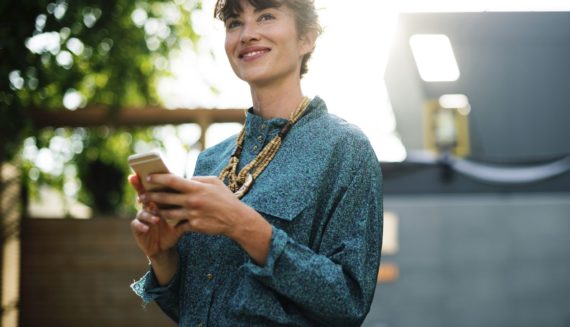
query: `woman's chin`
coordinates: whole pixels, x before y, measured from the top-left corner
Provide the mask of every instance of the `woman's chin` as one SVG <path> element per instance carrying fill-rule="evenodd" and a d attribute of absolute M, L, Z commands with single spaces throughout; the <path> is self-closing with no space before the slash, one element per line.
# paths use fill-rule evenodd
<path fill-rule="evenodd" d="M 262 70 L 253 70 L 251 69 L 246 71 L 242 71 L 239 75 L 240 78 L 245 81 L 249 83 L 254 82 L 259 82 L 257 81 L 268 79 L 268 77 L 272 74 L 268 74 L 266 71 Z"/>

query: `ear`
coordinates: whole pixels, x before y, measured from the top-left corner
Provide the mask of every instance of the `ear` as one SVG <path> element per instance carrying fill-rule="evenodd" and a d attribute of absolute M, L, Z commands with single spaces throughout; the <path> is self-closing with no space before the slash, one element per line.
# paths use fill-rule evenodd
<path fill-rule="evenodd" d="M 300 38 L 299 42 L 301 55 L 304 56 L 304 55 L 313 51 L 315 47 L 315 43 L 317 38 L 317 31 L 311 29 Z"/>

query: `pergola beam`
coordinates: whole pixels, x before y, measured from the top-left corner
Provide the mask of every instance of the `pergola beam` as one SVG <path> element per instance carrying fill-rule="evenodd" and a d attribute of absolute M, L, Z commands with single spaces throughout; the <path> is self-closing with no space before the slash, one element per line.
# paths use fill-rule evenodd
<path fill-rule="evenodd" d="M 134 108 L 124 108 L 114 111 L 106 107 L 98 107 L 94 106 L 72 111 L 65 109 L 55 110 L 51 111 L 35 109 L 29 110 L 30 117 L 33 122 L 35 128 L 54 127 L 91 127 L 102 126 L 131 127 L 152 126 L 170 124 L 196 123 L 204 127 L 214 123 L 230 123 L 232 122 L 243 123 L 245 119 L 244 109 L 207 109 L 203 108 L 195 109 L 176 109 L 170 110 L 156 107 Z"/>

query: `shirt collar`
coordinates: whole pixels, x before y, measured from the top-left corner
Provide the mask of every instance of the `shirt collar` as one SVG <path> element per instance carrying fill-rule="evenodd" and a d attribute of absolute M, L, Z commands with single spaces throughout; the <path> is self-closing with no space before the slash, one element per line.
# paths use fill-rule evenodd
<path fill-rule="evenodd" d="M 270 133 L 275 130 L 278 130 L 287 123 L 288 119 L 282 118 L 277 118 L 265 119 L 258 115 L 253 112 L 253 106 L 246 110 L 246 121 L 245 119 L 246 134 L 254 133 L 260 130 L 264 130 Z M 323 100 L 319 97 L 315 96 L 311 101 L 308 106 L 305 113 L 301 118 L 299 122 L 319 114 L 326 113 L 327 109 L 325 104 Z"/>

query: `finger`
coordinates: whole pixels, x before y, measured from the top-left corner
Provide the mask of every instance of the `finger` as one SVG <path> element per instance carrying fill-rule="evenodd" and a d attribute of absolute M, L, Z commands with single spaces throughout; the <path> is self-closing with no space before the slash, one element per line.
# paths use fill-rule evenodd
<path fill-rule="evenodd" d="M 151 183 L 161 185 L 174 190 L 178 191 L 182 193 L 189 193 L 195 191 L 199 187 L 201 183 L 194 181 L 185 179 L 177 176 L 173 174 L 152 174 L 147 177 L 147 180 Z"/>
<path fill-rule="evenodd" d="M 220 179 L 218 177 L 214 176 L 194 176 L 190 179 L 201 183 L 212 184 L 216 184 L 221 183 Z"/>
<path fill-rule="evenodd" d="M 145 193 L 144 187 L 143 187 L 141 182 L 139 176 L 135 174 L 132 174 L 128 176 L 128 180 L 129 182 L 135 189 L 139 195 Z"/>
<path fill-rule="evenodd" d="M 160 192 L 148 192 L 140 196 L 141 201 L 146 204 L 147 203 L 154 203 L 159 204 L 174 205 L 183 206 L 184 203 L 189 195 L 180 193 Z"/>
<path fill-rule="evenodd" d="M 191 223 L 191 220 L 183 220 L 179 222 L 178 223 L 174 228 L 180 233 L 183 234 L 187 232 L 197 232 L 197 231 L 193 226 Z"/>
<path fill-rule="evenodd" d="M 152 225 L 157 224 L 160 220 L 160 218 L 146 211 L 140 211 L 138 215 L 137 213 L 136 221 L 137 220 L 147 225 Z"/>
<path fill-rule="evenodd" d="M 140 195 L 142 196 L 139 196 L 139 201 L 143 206 L 143 210 L 152 214 L 156 213 L 158 209 L 158 207 L 156 203 L 148 201 L 146 202 L 145 202 L 141 199 L 144 199 L 144 195 Z"/>
<path fill-rule="evenodd" d="M 227 188 L 229 187 L 223 183 L 217 176 L 195 176 L 190 180 L 192 181 L 200 183 L 199 185 L 211 185 L 217 187 L 222 187 Z"/>
<path fill-rule="evenodd" d="M 181 222 L 189 219 L 189 210 L 183 209 L 171 209 L 167 210 L 160 210 L 159 212 L 159 216 L 165 220 L 169 225 L 174 227 L 181 223 Z"/>
<path fill-rule="evenodd" d="M 131 223 L 131 227 L 133 232 L 136 234 L 143 234 L 147 232 L 150 228 L 149 226 L 143 223 L 139 220 L 138 219 L 134 219 Z"/>
<path fill-rule="evenodd" d="M 211 224 L 208 224 L 203 218 L 199 217 L 191 217 L 186 220 L 184 224 L 180 223 L 174 228 L 183 232 L 194 232 L 211 235 L 216 235 L 217 233 L 211 229 Z"/>

